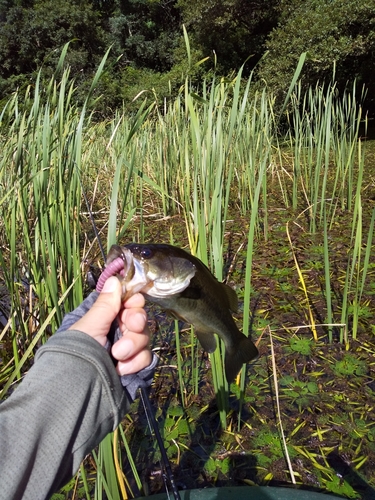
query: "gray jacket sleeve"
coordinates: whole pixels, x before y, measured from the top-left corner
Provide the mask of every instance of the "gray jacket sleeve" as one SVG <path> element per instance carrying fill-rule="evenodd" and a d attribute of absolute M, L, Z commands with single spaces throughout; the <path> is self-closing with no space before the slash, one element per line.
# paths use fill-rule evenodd
<path fill-rule="evenodd" d="M 111 359 L 107 352 L 96 340 L 81 332 L 74 330 L 56 334 L 37 352 L 35 364 L 12 395 L 0 405 L 0 499 L 37 499 L 47 498 L 73 476 L 85 456 L 110 432 L 116 428 L 129 407 L 129 403 Z"/>
<path fill-rule="evenodd" d="M 134 376 L 119 377 L 108 351 L 90 336 L 75 330 L 66 330 L 70 315 L 77 319 L 84 314 L 96 299 L 96 295 L 81 305 L 79 310 L 67 315 L 61 328 L 37 352 L 34 365 L 11 396 L 0 405 L 0 500 L 48 498 L 74 475 L 85 456 L 110 432 L 116 428 L 129 408 L 129 401 L 135 397 L 135 392 L 140 385 L 150 386 L 157 359 L 155 354 L 151 365 Z"/>

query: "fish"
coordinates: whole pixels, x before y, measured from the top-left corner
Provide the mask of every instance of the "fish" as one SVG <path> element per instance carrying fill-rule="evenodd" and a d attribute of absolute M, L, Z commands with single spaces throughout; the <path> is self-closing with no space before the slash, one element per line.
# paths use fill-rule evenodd
<path fill-rule="evenodd" d="M 159 306 L 174 317 L 194 326 L 195 333 L 204 351 L 211 353 L 217 348 L 215 333 L 223 340 L 225 348 L 224 366 L 227 383 L 232 382 L 244 364 L 250 362 L 258 356 L 258 350 L 254 343 L 238 329 L 232 315 L 238 308 L 238 298 L 236 292 L 226 284 L 219 282 L 203 262 L 183 249 L 167 244 L 146 244 L 130 243 L 123 246 L 113 244 L 107 256 L 106 266 L 113 267 L 111 272 L 121 268 L 121 258 L 124 264 L 123 269 L 118 276 L 123 285 L 124 298 L 138 292 L 142 293 L 147 300 Z"/>

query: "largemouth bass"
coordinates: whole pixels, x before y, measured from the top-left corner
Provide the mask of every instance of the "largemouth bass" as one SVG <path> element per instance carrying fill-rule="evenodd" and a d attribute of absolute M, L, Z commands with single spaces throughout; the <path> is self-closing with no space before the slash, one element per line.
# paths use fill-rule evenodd
<path fill-rule="evenodd" d="M 217 280 L 207 267 L 197 258 L 182 249 L 166 244 L 138 244 L 133 243 L 123 246 L 113 245 L 109 252 L 106 264 L 109 273 L 120 273 L 117 277 L 124 283 L 125 297 L 141 292 L 147 300 L 158 305 L 175 317 L 192 325 L 203 349 L 211 354 L 216 348 L 215 332 L 223 340 L 225 347 L 225 373 L 228 383 L 234 379 L 244 364 L 256 358 L 259 352 L 253 342 L 238 329 L 231 313 L 237 311 L 238 299 L 233 289 Z M 122 270 L 120 257 L 124 263 Z"/>

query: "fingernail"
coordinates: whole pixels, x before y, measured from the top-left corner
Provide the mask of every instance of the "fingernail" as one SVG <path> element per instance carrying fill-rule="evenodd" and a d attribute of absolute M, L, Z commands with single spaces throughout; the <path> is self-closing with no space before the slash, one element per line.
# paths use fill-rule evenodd
<path fill-rule="evenodd" d="M 118 279 L 114 277 L 109 277 L 105 282 L 101 293 L 109 293 L 113 292 L 116 288 L 117 284 L 116 280 Z"/>

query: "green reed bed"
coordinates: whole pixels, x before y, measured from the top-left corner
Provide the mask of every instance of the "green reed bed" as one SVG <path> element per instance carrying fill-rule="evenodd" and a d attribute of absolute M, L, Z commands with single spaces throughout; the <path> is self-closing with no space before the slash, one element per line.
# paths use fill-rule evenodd
<path fill-rule="evenodd" d="M 241 186 L 237 202 L 242 213 L 248 212 L 249 208 L 253 208 L 251 231 L 255 231 L 258 220 L 257 209 L 261 185 L 263 189 L 263 201 L 266 208 L 266 169 L 270 161 L 272 130 L 268 110 L 268 99 L 265 91 L 250 99 L 249 94 L 251 77 L 242 90 L 241 71 L 234 80 L 204 82 L 201 96 L 189 90 L 189 81 L 185 83 L 184 91 L 162 116 L 160 112 L 153 132 L 157 138 L 148 142 L 148 150 L 143 157 L 148 164 L 147 174 L 170 196 L 162 196 L 163 209 L 174 203 L 174 211 L 182 212 L 185 218 L 187 235 L 191 251 L 210 267 L 219 280 L 223 280 L 225 233 L 229 206 L 232 201 L 233 191 Z M 222 420 L 224 425 L 228 398 L 228 388 L 223 372 L 221 347 L 212 356 L 213 375 L 216 393 L 220 395 Z M 255 141 L 249 149 L 249 137 L 256 137 Z M 247 282 L 249 291 L 251 282 L 249 273 Z M 262 217 L 266 220 L 267 209 Z"/>
<path fill-rule="evenodd" d="M 3 116 L 4 121 L 12 121 L 11 132 L 3 139 L 1 173 L 1 199 L 3 245 L 1 255 L 3 275 L 12 300 L 11 305 L 12 324 L 11 335 L 15 347 L 21 337 L 24 349 L 32 341 L 34 333 L 54 309 L 55 313 L 49 319 L 53 330 L 62 319 L 63 309 L 60 298 L 66 293 L 65 304 L 67 308 L 72 308 L 82 300 L 79 215 L 81 200 L 80 189 L 77 172 L 81 165 L 81 133 L 79 126 L 81 111 L 76 110 L 64 101 L 61 93 L 69 99 L 73 89 L 68 84 L 68 72 L 64 72 L 59 89 L 51 82 L 45 91 L 50 98 L 43 104 L 39 98 L 41 90 L 37 79 L 33 96 L 27 91 L 24 106 L 28 111 L 19 112 L 16 98 L 6 110 L 7 116 Z M 19 371 L 19 352 L 14 348 L 15 367 Z M 25 302 L 27 294 L 30 299 L 28 308 Z M 38 337 L 44 333 L 39 330 Z"/>
<path fill-rule="evenodd" d="M 334 322 L 331 293 L 330 266 L 329 233 L 334 224 L 338 224 L 342 213 L 346 211 L 352 212 L 351 227 L 352 227 L 351 250 L 349 254 L 348 267 L 343 287 L 341 308 L 341 318 L 336 318 L 336 323 L 347 326 L 350 312 L 353 323 L 353 337 L 356 338 L 359 306 L 357 301 L 360 278 L 355 279 L 354 268 L 360 274 L 360 262 L 357 262 L 363 245 L 362 236 L 367 238 L 367 248 L 371 248 L 373 229 L 370 224 L 369 231 L 366 235 L 362 235 L 362 220 L 361 199 L 364 162 L 364 153 L 360 137 L 360 124 L 365 123 L 364 129 L 366 134 L 366 117 L 362 117 L 361 103 L 364 97 L 364 92 L 358 92 L 355 83 L 352 90 L 339 95 L 334 85 L 318 86 L 309 89 L 307 93 L 302 93 L 301 85 L 296 86 L 296 93 L 292 95 L 293 105 L 289 118 L 290 128 L 289 132 L 290 147 L 293 151 L 293 171 L 292 206 L 296 209 L 305 205 L 302 215 L 307 216 L 309 221 L 309 230 L 313 233 L 322 230 L 324 235 L 325 292 L 329 338 L 332 340 L 332 330 Z M 340 337 L 343 342 L 345 329 L 340 327 Z M 367 267 L 363 272 L 367 275 Z M 351 300 L 350 308 L 347 300 Z"/>
<path fill-rule="evenodd" d="M 346 91 L 340 96 L 334 85 L 318 86 L 309 89 L 306 93 L 302 92 L 301 85 L 297 85 L 296 91 L 292 96 L 293 105 L 288 114 L 290 128 L 288 133 L 293 160 L 292 206 L 295 210 L 305 202 L 310 219 L 310 231 L 315 232 L 322 224 L 325 203 L 329 208 L 327 214 L 330 225 L 332 224 L 338 207 L 351 209 L 353 196 L 356 190 L 356 183 L 360 182 L 360 177 L 354 176 L 357 166 L 356 157 L 361 121 L 366 118 L 362 116 L 362 107 L 357 103 L 363 101 L 363 94 L 357 92 L 355 84 L 351 92 Z M 302 195 L 302 200 L 297 197 Z"/>
<path fill-rule="evenodd" d="M 0 333 L 0 344 L 6 345 L 5 363 L 0 367 L 1 397 L 5 397 L 10 386 L 28 367 L 36 345 L 55 331 L 65 311 L 73 309 L 83 298 L 85 262 L 103 265 L 82 195 L 83 188 L 107 249 L 116 241 L 123 242 L 130 236 L 141 241 L 148 239 L 146 220 L 178 217 L 182 228 L 177 237 L 170 226 L 168 238 L 172 243 L 190 247 L 191 252 L 205 262 L 220 281 L 226 280 L 224 258 L 228 245 L 228 225 L 232 219 L 241 220 L 241 247 L 245 246 L 245 268 L 241 283 L 235 283 L 243 302 L 242 330 L 251 335 L 253 288 L 253 263 L 260 246 L 269 242 L 269 221 L 274 209 L 287 210 L 305 233 L 323 233 L 323 289 L 328 336 L 332 341 L 334 324 L 345 324 L 353 338 L 360 339 L 360 316 L 367 303 L 366 288 L 371 270 L 375 211 L 369 221 L 363 217 L 365 150 L 359 138 L 359 124 L 363 118 L 356 87 L 339 96 L 334 85 L 311 88 L 305 94 L 297 81 L 303 58 L 280 112 L 267 89 L 255 90 L 251 77 L 243 80 L 241 69 L 232 79 L 213 78 L 203 81 L 200 89 L 193 89 L 188 78 L 178 95 L 161 107 L 155 98 L 145 100 L 140 95 L 138 112 L 130 116 L 117 112 L 113 119 L 102 123 L 93 123 L 95 104 L 92 95 L 105 63 L 105 57 L 95 76 L 84 107 L 80 109 L 72 102 L 75 86 L 68 69 L 63 70 L 64 51 L 56 75 L 45 85 L 39 77 L 23 96 L 15 94 L 4 107 L 0 116 L 0 139 L 2 151 L 0 162 L 1 277 L 6 285 L 9 321 Z M 121 471 L 121 450 L 126 448 L 137 487 L 141 489 L 141 481 L 122 428 L 118 435 L 108 437 L 95 455 L 97 467 L 96 497 L 100 499 L 103 490 L 110 498 L 120 498 L 126 486 Z M 197 394 L 200 382 L 199 358 L 201 351 L 192 331 L 190 335 L 176 332 L 179 393 L 184 412 L 189 409 L 191 392 Z M 245 401 L 248 371 L 243 369 L 237 386 L 228 387 L 223 370 L 223 347 L 219 341 L 219 349 L 211 355 L 212 379 L 223 429 L 228 432 L 233 428 L 228 398 L 232 388 Z M 334 250 L 331 246 L 331 230 L 339 224 L 343 213 L 352 222 L 345 276 L 341 276 L 341 298 L 333 294 Z M 309 303 L 311 295 L 304 267 L 299 267 L 299 282 L 305 286 L 305 301 L 294 305 L 299 310 L 309 307 L 306 320 L 311 329 L 317 319 Z M 89 498 L 91 486 L 82 467 L 83 493 Z M 286 116 L 289 126 L 286 135 L 280 136 L 280 124 Z M 239 433 L 245 418 L 240 410 L 235 424 Z M 187 352 L 191 358 L 189 370 L 185 373 L 182 366 Z M 285 247 L 297 250 L 285 231 Z M 166 234 L 160 229 L 154 229 L 153 235 Z"/>
<path fill-rule="evenodd" d="M 7 359 L 6 381 L 2 388 L 1 397 L 5 396 L 14 379 L 27 369 L 36 345 L 42 341 L 58 327 L 65 311 L 73 310 L 83 299 L 83 282 L 81 228 L 81 194 L 80 173 L 85 170 L 85 146 L 87 139 L 85 135 L 90 126 L 90 117 L 86 112 L 91 93 L 101 70 L 95 75 L 92 88 L 82 109 L 78 109 L 70 102 L 75 86 L 69 75 L 69 70 L 61 71 L 64 52 L 56 76 L 47 84 L 42 84 L 39 74 L 33 89 L 28 89 L 25 96 L 15 95 L 1 114 L 2 158 L 0 168 L 2 237 L 0 259 L 3 278 L 8 289 L 9 314 L 11 319 L 1 333 L 0 338 L 13 345 L 13 356 Z"/>

